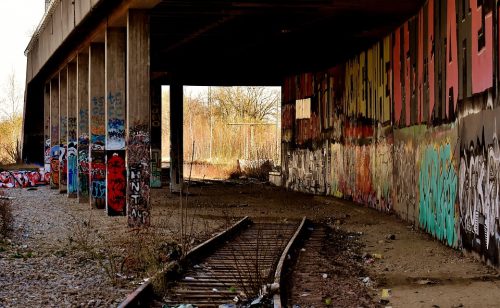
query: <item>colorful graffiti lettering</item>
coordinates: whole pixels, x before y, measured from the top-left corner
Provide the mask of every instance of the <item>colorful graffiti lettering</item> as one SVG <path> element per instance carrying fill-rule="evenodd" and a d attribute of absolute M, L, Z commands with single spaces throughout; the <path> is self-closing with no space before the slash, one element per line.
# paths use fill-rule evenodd
<path fill-rule="evenodd" d="M 450 144 L 439 146 L 428 146 L 424 151 L 420 168 L 419 185 L 419 205 L 420 212 L 419 219 L 421 227 L 440 240 L 446 241 L 448 245 L 456 247 L 458 243 L 458 230 L 456 221 L 458 216 L 456 214 L 455 208 L 457 193 L 457 175 L 453 166 L 451 148 Z"/>
<path fill-rule="evenodd" d="M 128 224 L 132 227 L 150 226 L 150 220 L 150 140 L 149 129 L 147 125 L 136 125 L 130 129 L 129 133 L 128 148 L 128 164 L 129 170 L 128 179 L 127 206 Z"/>
<path fill-rule="evenodd" d="M 39 171 L 22 171 L 24 170 L 16 171 L 6 171 L 0 172 L 0 188 L 21 188 L 34 187 L 43 185 L 47 185 L 50 181 L 50 172 L 46 172 L 44 168 L 40 168 Z"/>

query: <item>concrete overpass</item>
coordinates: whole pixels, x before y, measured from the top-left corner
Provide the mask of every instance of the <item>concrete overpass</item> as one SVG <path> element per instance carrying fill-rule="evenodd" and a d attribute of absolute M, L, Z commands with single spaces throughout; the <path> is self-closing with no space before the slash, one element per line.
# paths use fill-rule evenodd
<path fill-rule="evenodd" d="M 106 207 L 110 214 L 128 214 L 131 227 L 149 223 L 150 161 L 160 149 L 160 85 L 171 85 L 171 190 L 179 190 L 182 184 L 182 85 L 281 85 L 283 90 L 282 133 L 282 184 L 292 190 L 347 198 L 385 212 L 393 213 L 425 230 L 447 245 L 476 253 L 489 263 L 498 264 L 500 242 L 499 175 L 500 147 L 498 139 L 499 24 L 499 5 L 493 0 L 370 1 L 366 0 L 262 1 L 215 1 L 53 0 L 26 52 L 28 60 L 23 156 L 27 161 L 44 163 L 53 169 L 53 187 L 96 207 Z"/>

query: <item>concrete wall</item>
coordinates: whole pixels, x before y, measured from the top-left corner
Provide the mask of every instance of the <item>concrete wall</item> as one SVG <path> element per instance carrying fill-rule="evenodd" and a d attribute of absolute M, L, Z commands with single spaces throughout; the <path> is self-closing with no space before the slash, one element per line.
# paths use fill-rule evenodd
<path fill-rule="evenodd" d="M 283 83 L 282 136 L 283 150 L 282 161 L 284 185 L 289 189 L 318 194 L 326 194 L 353 200 L 382 211 L 395 213 L 403 219 L 415 224 L 449 246 L 475 252 L 489 262 L 498 265 L 500 244 L 499 205 L 500 145 L 497 137 L 500 132 L 500 101 L 498 97 L 500 55 L 499 50 L 499 14 L 496 2 L 489 0 L 481 1 L 429 0 L 416 15 L 375 45 L 340 65 L 320 71 L 289 76 Z"/>

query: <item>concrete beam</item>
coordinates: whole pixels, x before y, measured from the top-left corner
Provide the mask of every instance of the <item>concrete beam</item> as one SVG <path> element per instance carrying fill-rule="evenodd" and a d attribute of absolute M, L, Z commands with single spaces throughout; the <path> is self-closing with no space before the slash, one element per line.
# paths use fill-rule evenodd
<path fill-rule="evenodd" d="M 77 148 L 78 152 L 78 197 L 79 203 L 89 203 L 89 190 L 90 184 L 89 161 L 89 56 L 88 51 L 84 53 L 79 53 L 77 57 L 77 123 L 78 121 L 77 128 L 78 144 Z"/>
<path fill-rule="evenodd" d="M 90 45 L 89 58 L 89 68 L 90 116 L 90 187 L 91 205 L 93 208 L 104 209 L 106 201 L 106 177 L 105 154 L 105 51 L 104 44 L 98 43 L 93 43 Z"/>
<path fill-rule="evenodd" d="M 67 189 L 68 197 L 73 198 L 77 198 L 78 188 L 78 165 L 77 142 L 77 73 L 76 62 L 69 62 L 67 69 L 67 77 L 68 89 L 67 93 L 68 107 L 67 130 L 68 134 L 67 157 Z"/>
<path fill-rule="evenodd" d="M 183 85 L 173 84 L 170 87 L 170 158 L 171 162 L 170 167 L 170 188 L 171 192 L 180 192 L 183 187 Z"/>
<path fill-rule="evenodd" d="M 150 157 L 151 153 L 150 128 L 150 81 L 149 52 L 149 19 L 146 11 L 138 10 L 129 10 L 127 18 L 127 128 L 128 135 L 127 146 L 127 166 L 128 170 L 127 189 L 127 203 L 128 225 L 132 227 L 150 226 Z"/>
<path fill-rule="evenodd" d="M 59 115 L 60 119 L 59 126 L 59 193 L 67 193 L 67 67 L 64 67 L 59 73 Z"/>
<path fill-rule="evenodd" d="M 50 82 L 50 127 L 51 127 L 50 134 L 51 145 L 50 154 L 51 178 L 50 185 L 52 189 L 59 189 L 59 73 Z"/>
<path fill-rule="evenodd" d="M 107 28 L 106 33 L 106 52 L 105 56 L 106 68 L 106 140 L 107 173 L 106 193 L 107 199 L 106 204 L 106 208 L 108 215 L 113 216 L 117 215 L 124 216 L 126 212 L 126 180 L 125 147 L 126 94 L 126 28 Z"/>

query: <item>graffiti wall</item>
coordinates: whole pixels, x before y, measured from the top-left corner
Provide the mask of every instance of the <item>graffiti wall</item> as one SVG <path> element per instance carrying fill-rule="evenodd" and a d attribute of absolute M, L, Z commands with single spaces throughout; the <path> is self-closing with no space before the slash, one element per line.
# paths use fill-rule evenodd
<path fill-rule="evenodd" d="M 497 170 L 500 162 L 497 121 L 500 127 L 500 100 L 498 96 L 500 52 L 499 22 L 500 6 L 494 1 L 482 1 L 428 0 L 418 13 L 377 43 L 335 67 L 316 72 L 305 72 L 285 78 L 282 85 L 282 105 L 283 182 L 288 189 L 317 194 L 327 194 L 351 200 L 382 211 L 393 213 L 419 227 L 447 245 L 476 252 L 489 262 L 499 265 L 500 237 Z"/>
<path fill-rule="evenodd" d="M 50 181 L 50 172 L 46 172 L 45 168 L 41 168 L 37 171 L 6 171 L 0 172 L 0 188 L 21 188 L 34 187 L 42 185 L 47 185 Z"/>

